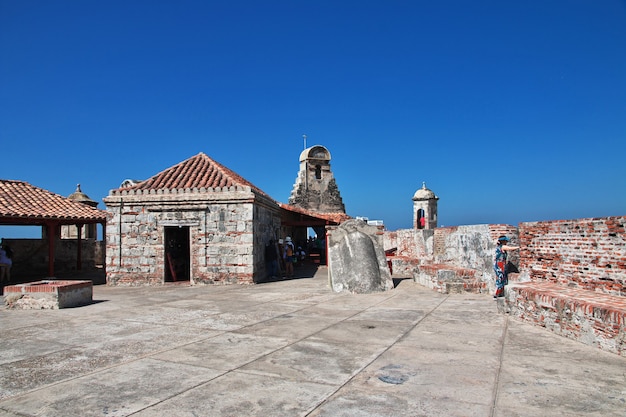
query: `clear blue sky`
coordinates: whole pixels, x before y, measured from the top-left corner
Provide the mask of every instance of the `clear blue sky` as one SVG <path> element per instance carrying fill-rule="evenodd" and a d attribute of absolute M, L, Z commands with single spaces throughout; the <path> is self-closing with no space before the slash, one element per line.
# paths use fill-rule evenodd
<path fill-rule="evenodd" d="M 439 197 L 439 225 L 501 223 L 626 215 L 626 2 L 617 0 L 443 1 L 179 1 L 70 1 L 0 0 L 0 178 L 22 180 L 67 197 L 77 185 L 104 209 L 103 198 L 126 178 L 145 179 L 202 151 L 240 174 L 280 202 L 287 202 L 298 171 L 304 133 L 309 145 L 325 145 L 332 154 L 331 166 L 349 215 L 383 220 L 389 230 L 412 227 L 412 195 L 425 182 Z"/>

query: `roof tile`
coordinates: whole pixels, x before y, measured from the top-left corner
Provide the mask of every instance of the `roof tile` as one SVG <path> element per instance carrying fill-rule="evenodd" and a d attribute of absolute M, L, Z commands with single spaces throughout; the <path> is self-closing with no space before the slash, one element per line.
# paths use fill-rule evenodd
<path fill-rule="evenodd" d="M 285 210 L 293 212 L 328 221 L 338 224 L 340 224 L 345 221 L 351 219 L 351 216 L 341 212 L 334 212 L 326 213 L 318 212 L 302 208 L 297 206 L 281 203 L 279 206 Z"/>
<path fill-rule="evenodd" d="M 148 179 L 124 189 L 143 190 L 176 189 L 195 188 L 211 188 L 237 186 L 248 186 L 260 194 L 267 196 L 267 194 L 257 187 L 233 171 L 215 161 L 204 153 L 200 153 L 165 170 Z"/>
<path fill-rule="evenodd" d="M 106 212 L 72 200 L 22 181 L 14 180 L 0 180 L 0 221 L 4 224 L 27 223 L 38 224 L 46 220 L 56 220 L 64 222 L 76 220 L 76 221 L 97 222 L 106 221 Z"/>

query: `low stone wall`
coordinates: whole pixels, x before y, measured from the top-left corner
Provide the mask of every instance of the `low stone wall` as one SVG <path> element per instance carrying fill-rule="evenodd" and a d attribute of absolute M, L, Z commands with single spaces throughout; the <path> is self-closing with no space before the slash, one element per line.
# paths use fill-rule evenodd
<path fill-rule="evenodd" d="M 560 335 L 621 355 L 626 355 L 626 216 L 615 217 L 524 223 L 520 224 L 520 275 L 511 275 L 511 284 L 505 288 L 505 299 L 497 301 L 500 309 L 521 320 L 544 327 Z M 514 282 L 518 278 L 521 282 Z"/>
<path fill-rule="evenodd" d="M 414 281 L 422 285 L 442 293 L 457 293 L 468 292 L 479 293 L 487 291 L 486 284 L 482 280 L 480 275 L 477 270 L 465 268 L 461 268 L 443 264 L 431 264 L 429 265 L 421 265 L 414 275 Z"/>
<path fill-rule="evenodd" d="M 573 287 L 565 287 L 557 283 L 547 282 L 538 282 L 514 283 L 506 287 L 505 298 L 498 300 L 498 307 L 501 312 L 505 312 L 520 320 L 543 327 L 559 335 L 620 355 L 626 355 L 626 297 L 618 297 Z"/>
<path fill-rule="evenodd" d="M 416 271 L 418 271 L 420 262 L 418 259 L 403 256 L 387 255 L 387 261 L 390 268 L 390 272 L 396 277 L 409 278 L 413 278 Z"/>
<path fill-rule="evenodd" d="M 403 229 L 395 231 L 385 231 L 383 237 L 383 245 L 385 250 L 395 248 L 394 255 L 405 259 L 417 259 L 421 260 L 432 259 L 433 255 L 433 237 L 436 229 Z"/>
<path fill-rule="evenodd" d="M 46 277 L 48 272 L 48 244 L 47 239 L 21 239 L 5 238 L 3 242 L 10 246 L 14 254 L 11 272 L 12 279 L 40 277 Z M 77 240 L 69 239 L 56 239 L 55 244 L 55 273 L 61 273 L 74 272 L 78 270 L 77 259 L 78 249 Z M 82 239 L 81 244 L 81 271 L 93 271 L 104 264 L 104 242 L 91 239 Z"/>

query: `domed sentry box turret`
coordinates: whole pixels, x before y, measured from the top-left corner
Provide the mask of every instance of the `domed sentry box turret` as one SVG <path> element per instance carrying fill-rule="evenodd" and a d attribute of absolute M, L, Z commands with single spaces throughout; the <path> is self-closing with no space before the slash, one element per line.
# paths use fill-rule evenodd
<path fill-rule="evenodd" d="M 432 190 L 427 188 L 424 181 L 422 188 L 417 190 L 412 198 L 413 202 L 413 208 L 414 228 L 419 229 L 433 229 L 437 227 L 437 200 L 439 199 Z"/>
<path fill-rule="evenodd" d="M 77 184 L 75 192 L 69 195 L 68 199 L 97 209 L 98 203 L 90 198 L 83 192 L 82 192 L 80 184 Z M 61 228 L 61 239 L 76 239 L 78 236 L 78 225 L 63 225 Z M 81 238 L 88 239 L 97 239 L 97 224 L 89 224 L 82 226 L 81 234 Z"/>

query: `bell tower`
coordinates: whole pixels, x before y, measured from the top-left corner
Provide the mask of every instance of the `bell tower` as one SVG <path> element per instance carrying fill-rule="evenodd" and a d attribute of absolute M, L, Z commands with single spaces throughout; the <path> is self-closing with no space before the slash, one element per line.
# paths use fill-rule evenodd
<path fill-rule="evenodd" d="M 345 207 L 341 197 L 332 172 L 330 166 L 331 154 L 324 146 L 316 145 L 311 147 L 304 149 L 300 155 L 300 166 L 298 174 L 289 199 L 289 204 L 309 210 L 322 213 L 345 213 Z"/>

